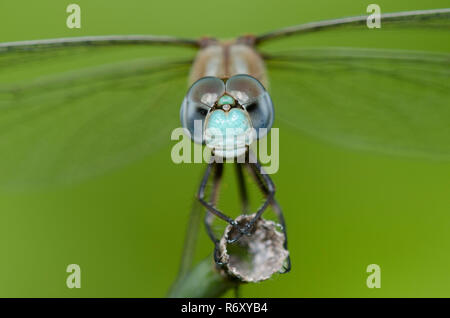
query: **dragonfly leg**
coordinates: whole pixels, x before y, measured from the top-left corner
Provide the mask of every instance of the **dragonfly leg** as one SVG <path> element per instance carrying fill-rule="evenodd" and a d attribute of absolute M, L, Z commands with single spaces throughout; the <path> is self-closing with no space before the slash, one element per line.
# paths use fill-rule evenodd
<path fill-rule="evenodd" d="M 249 209 L 249 204 L 247 188 L 245 182 L 243 170 L 244 164 L 240 163 L 235 164 L 236 170 L 237 178 L 239 189 L 239 194 L 241 198 L 242 207 L 243 213 L 247 213 Z"/>
<path fill-rule="evenodd" d="M 197 197 L 201 204 L 210 212 L 228 223 L 233 226 L 237 226 L 237 223 L 231 218 L 224 214 L 213 206 L 213 205 L 206 201 L 205 200 L 205 192 L 207 183 L 212 170 L 214 165 L 217 164 L 212 161 L 208 164 L 208 165 L 203 178 L 200 185 L 197 195 Z"/>
<path fill-rule="evenodd" d="M 250 162 L 246 164 L 254 167 L 253 170 L 257 172 L 260 177 L 261 181 L 264 182 L 267 191 L 265 194 L 266 198 L 265 202 L 261 205 L 257 211 L 256 210 L 255 216 L 252 220 L 245 225 L 243 229 L 240 229 L 240 233 L 236 237 L 228 242 L 232 243 L 236 241 L 244 235 L 248 235 L 254 224 L 258 220 L 269 205 L 273 199 L 275 192 L 275 187 L 271 179 L 267 174 L 263 172 L 263 169 L 258 161 Z"/>
<path fill-rule="evenodd" d="M 204 221 L 207 233 L 210 238 L 213 242 L 215 246 L 214 251 L 214 259 L 216 264 L 220 265 L 224 264 L 221 259 L 219 253 L 219 239 L 215 235 L 212 228 L 212 224 L 214 216 L 208 209 L 205 215 Z M 214 172 L 212 190 L 209 203 L 210 205 L 214 206 L 216 205 L 218 192 L 223 172 L 223 164 L 214 164 Z"/>
<path fill-rule="evenodd" d="M 200 202 L 207 210 L 205 217 L 205 223 L 208 235 L 211 239 L 215 245 L 214 256 L 215 261 L 218 265 L 222 265 L 219 254 L 219 240 L 215 236 L 212 229 L 211 225 L 213 220 L 213 216 L 216 216 L 227 222 L 234 227 L 238 228 L 238 224 L 232 219 L 221 212 L 215 208 L 215 203 L 222 174 L 223 170 L 223 163 L 216 163 L 212 160 L 208 165 L 200 186 L 198 192 L 197 196 Z M 205 201 L 205 191 L 211 172 L 216 166 L 213 183 L 213 190 L 211 194 L 211 198 L 210 202 Z"/>
<path fill-rule="evenodd" d="M 273 196 L 270 203 L 274 211 L 282 228 L 283 233 L 285 237 L 285 240 L 283 245 L 286 250 L 288 250 L 287 230 L 284 216 L 281 208 L 279 204 Z M 260 172 L 254 165 L 248 165 L 251 174 L 262 192 L 266 197 L 269 193 L 269 189 L 265 184 Z M 291 265 L 290 256 L 288 256 L 286 264 L 284 267 L 283 273 L 288 273 L 291 269 Z"/>

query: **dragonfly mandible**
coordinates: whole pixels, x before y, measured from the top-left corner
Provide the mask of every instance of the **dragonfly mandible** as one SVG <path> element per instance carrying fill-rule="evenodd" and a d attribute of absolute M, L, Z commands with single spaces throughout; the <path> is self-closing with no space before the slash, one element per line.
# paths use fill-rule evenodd
<path fill-rule="evenodd" d="M 81 48 L 78 54 L 88 54 L 97 48 L 116 48 L 122 46 L 165 46 L 194 48 L 198 54 L 194 60 L 166 61 L 128 63 L 107 68 L 17 83 L 13 81 L 0 84 L 0 153 L 11 153 L 13 148 L 15 156 L 0 156 L 0 186 L 7 187 L 37 184 L 73 182 L 117 167 L 150 153 L 156 146 L 155 132 L 162 126 L 148 124 L 149 118 L 165 122 L 164 128 L 177 126 L 172 106 L 179 103 L 175 94 L 156 95 L 160 88 L 170 89 L 175 79 L 189 76 L 191 87 L 184 100 L 181 112 L 182 123 L 195 141 L 199 141 L 191 129 L 194 120 L 202 120 L 204 126 L 214 122 L 211 118 L 235 114 L 241 132 L 253 127 L 270 129 L 274 116 L 274 108 L 268 92 L 270 75 L 270 88 L 278 97 L 283 96 L 283 104 L 274 99 L 278 118 L 298 130 L 337 144 L 359 149 L 397 154 L 444 159 L 450 158 L 450 116 L 448 110 L 449 91 L 449 55 L 444 53 L 383 50 L 339 49 L 304 49 L 265 53 L 262 48 L 266 43 L 306 34 L 351 28 L 366 28 L 367 15 L 297 25 L 259 35 L 245 35 L 230 41 L 219 41 L 211 38 L 189 39 L 166 36 L 137 35 L 123 36 L 96 36 L 0 43 L 0 62 L 4 70 L 25 62 L 38 66 L 41 59 L 50 58 Z M 269 176 L 262 172 L 259 162 L 251 162 L 248 147 L 252 136 L 246 134 L 243 144 L 231 150 L 221 143 L 212 147 L 215 154 L 224 157 L 245 155 L 249 162 L 237 165 L 239 185 L 243 189 L 242 168 L 247 166 L 266 198 L 264 203 L 256 212 L 255 220 L 260 217 L 268 205 L 272 205 L 285 231 L 285 224 L 281 210 L 274 197 L 275 187 Z M 447 31 L 450 19 L 450 9 L 436 9 L 382 14 L 381 19 L 384 28 L 409 26 Z M 221 178 L 222 166 L 213 161 L 208 166 L 197 196 L 208 211 L 206 221 L 209 226 L 213 214 L 235 226 L 232 219 L 214 207 L 214 194 L 210 200 L 205 199 L 203 191 L 210 174 L 214 171 L 213 182 L 216 186 Z M 159 107 L 157 116 L 141 115 L 162 101 L 172 107 Z M 87 107 L 80 102 L 86 94 L 99 97 Z M 123 114 L 123 100 L 134 107 L 132 113 Z M 37 131 L 46 133 L 46 143 L 43 150 Z M 240 236 L 249 233 L 253 221 L 239 230 Z M 58 122 L 48 120 L 49 114 L 56 114 L 66 121 Z M 109 96 L 106 104 L 103 99 L 106 92 L 117 97 L 117 103 Z M 76 138 L 69 147 L 64 146 L 67 136 Z M 147 78 L 146 85 L 134 85 L 141 78 Z M 217 247 L 217 239 L 207 226 L 211 238 Z M 109 135 L 111 141 L 96 137 L 100 134 Z M 95 79 L 95 84 L 83 82 L 87 77 Z M 45 150 L 45 156 L 40 157 L 35 154 Z M 201 99 L 206 91 L 208 98 Z M 216 126 L 219 130 L 228 127 Z"/>

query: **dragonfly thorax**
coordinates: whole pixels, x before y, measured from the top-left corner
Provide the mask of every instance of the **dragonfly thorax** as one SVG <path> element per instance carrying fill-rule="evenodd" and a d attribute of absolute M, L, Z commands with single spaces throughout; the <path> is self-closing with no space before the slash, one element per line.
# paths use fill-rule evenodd
<path fill-rule="evenodd" d="M 260 54 L 256 51 L 254 46 L 241 38 L 236 40 L 223 42 L 207 38 L 203 40 L 201 49 L 198 53 L 191 68 L 189 81 L 191 84 L 203 77 L 208 77 L 229 78 L 238 74 L 247 74 L 259 80 L 266 88 L 268 84 L 265 64 L 263 59 Z"/>

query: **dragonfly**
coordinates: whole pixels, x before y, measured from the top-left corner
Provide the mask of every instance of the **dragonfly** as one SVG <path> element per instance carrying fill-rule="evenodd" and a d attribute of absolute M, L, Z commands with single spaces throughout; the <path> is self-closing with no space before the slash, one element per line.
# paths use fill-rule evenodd
<path fill-rule="evenodd" d="M 249 235 L 255 222 L 270 205 L 276 212 L 287 242 L 286 224 L 280 206 L 275 198 L 275 184 L 249 149 L 253 140 L 262 138 L 272 126 L 275 116 L 294 129 L 338 145 L 369 151 L 442 160 L 450 159 L 449 54 L 424 51 L 341 48 L 289 48 L 282 50 L 263 50 L 267 44 L 301 37 L 311 33 L 344 32 L 353 29 L 366 29 L 367 16 L 363 15 L 296 25 L 258 35 L 246 35 L 224 41 L 209 37 L 194 39 L 148 35 L 118 35 L 63 38 L 0 43 L 0 66 L 11 77 L 0 82 L 0 185 L 4 189 L 55 184 L 68 184 L 110 171 L 143 157 L 151 155 L 162 144 L 181 116 L 181 124 L 195 143 L 207 144 L 214 156 L 208 164 L 197 193 L 198 200 L 207 211 L 205 218 L 206 229 L 215 246 L 214 260 L 220 265 L 220 256 L 217 252 L 218 239 L 211 228 L 213 218 L 218 217 L 237 229 L 238 234 L 229 241 L 236 242 L 244 235 Z M 255 211 L 253 220 L 242 226 L 215 206 L 224 165 L 215 158 L 245 158 L 236 168 L 243 210 L 247 209 L 247 192 L 242 170 L 249 171 L 265 198 L 263 204 Z M 382 29 L 415 28 L 432 32 L 449 32 L 450 8 L 381 14 Z M 138 59 L 106 66 L 71 69 L 70 61 L 114 50 L 138 47 L 162 47 L 182 50 L 180 54 L 149 59 Z M 233 137 L 244 137 L 230 145 L 217 138 L 224 129 L 231 129 Z M 47 74 L 39 65 L 44 60 L 53 60 L 57 74 L 39 76 L 40 72 Z M 15 75 L 31 70 L 35 76 L 16 79 Z M 209 181 L 213 183 L 211 195 L 207 198 L 204 191 Z M 186 94 L 178 93 L 184 90 L 186 77 L 190 86 Z M 195 131 L 195 121 L 201 123 L 201 131 Z M 179 115 L 173 106 L 182 103 Z M 290 259 L 284 271 L 290 271 Z"/>

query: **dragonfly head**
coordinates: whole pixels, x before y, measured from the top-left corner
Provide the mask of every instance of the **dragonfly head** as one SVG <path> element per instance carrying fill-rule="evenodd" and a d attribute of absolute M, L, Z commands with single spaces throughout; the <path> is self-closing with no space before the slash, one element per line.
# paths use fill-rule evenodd
<path fill-rule="evenodd" d="M 181 106 L 181 123 L 194 142 L 199 143 L 204 143 L 213 150 L 215 155 L 226 158 L 237 157 L 244 154 L 250 144 L 256 139 L 263 137 L 272 126 L 274 113 L 272 102 L 268 93 L 259 81 L 248 75 L 236 75 L 227 79 L 221 79 L 214 77 L 203 77 L 193 84 L 189 90 Z"/>

